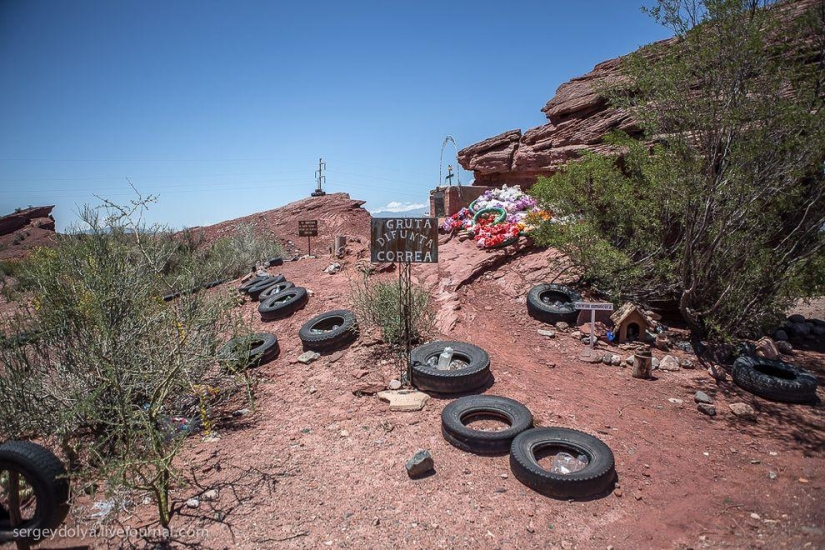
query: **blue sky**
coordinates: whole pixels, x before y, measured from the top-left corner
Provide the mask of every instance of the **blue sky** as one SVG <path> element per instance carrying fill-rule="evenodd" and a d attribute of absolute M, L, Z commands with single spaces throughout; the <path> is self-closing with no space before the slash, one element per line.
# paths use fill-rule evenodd
<path fill-rule="evenodd" d="M 540 110 L 562 82 L 589 71 L 597 63 L 669 35 L 639 9 L 653 0 L 596 0 L 524 2 L 337 2 L 94 0 L 0 0 L 0 214 L 29 205 L 54 204 L 59 230 L 75 222 L 80 204 L 97 204 L 96 194 L 122 203 L 134 197 L 126 178 L 142 193 L 161 195 L 146 219 L 177 227 L 209 224 L 276 207 L 307 196 L 314 188 L 314 174 L 319 156 L 327 162 L 327 192 L 346 191 L 375 210 L 392 203 L 426 203 L 429 190 L 438 184 L 440 146 L 448 133 L 463 147 L 512 128 L 529 128 L 546 122 Z M 462 184 L 471 181 L 471 173 L 461 173 Z"/>

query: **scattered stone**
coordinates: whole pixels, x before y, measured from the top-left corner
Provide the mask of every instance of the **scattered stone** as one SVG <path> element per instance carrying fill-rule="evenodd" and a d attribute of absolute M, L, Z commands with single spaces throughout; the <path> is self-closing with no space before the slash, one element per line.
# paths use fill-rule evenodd
<path fill-rule="evenodd" d="M 484 310 L 487 311 L 492 311 L 493 308 L 490 306 L 484 306 Z"/>
<path fill-rule="evenodd" d="M 616 489 L 615 489 L 613 493 L 616 497 L 621 498 L 623 494 L 622 489 L 618 488 Z"/>
<path fill-rule="evenodd" d="M 343 437 L 349 437 L 349 433 L 348 430 L 345 429 L 340 431 L 340 436 Z"/>
<path fill-rule="evenodd" d="M 245 408 L 234 411 L 233 410 L 232 416 L 236 417 L 248 415 L 250 413 L 250 409 L 246 408 Z"/>
<path fill-rule="evenodd" d="M 771 480 L 776 480 L 778 476 L 776 472 L 772 471 L 769 471 L 768 474 L 768 478 Z"/>
<path fill-rule="evenodd" d="M 355 396 L 374 395 L 380 392 L 385 389 L 384 384 L 364 382 L 352 387 L 352 392 Z"/>
<path fill-rule="evenodd" d="M 189 508 L 195 509 L 199 508 L 200 504 L 200 503 L 199 499 L 195 498 L 189 498 L 185 503 L 185 505 Z"/>
<path fill-rule="evenodd" d="M 696 403 L 712 404 L 713 402 L 712 398 L 702 391 L 697 391 L 694 397 Z"/>
<path fill-rule="evenodd" d="M 683 400 L 682 399 L 674 398 L 669 398 L 668 401 L 673 404 L 683 404 Z"/>
<path fill-rule="evenodd" d="M 311 386 L 308 391 L 309 394 L 315 394 L 317 391 L 317 389 L 313 386 Z"/>
<path fill-rule="evenodd" d="M 791 343 L 787 341 L 777 341 L 776 343 L 779 351 L 783 354 L 788 355 L 793 353 L 793 347 Z"/>
<path fill-rule="evenodd" d="M 757 465 L 761 463 L 761 461 L 757 459 L 754 459 L 750 460 L 751 465 L 752 464 Z"/>
<path fill-rule="evenodd" d="M 380 519 L 376 517 L 376 518 L 373 519 L 372 524 L 374 526 L 379 526 L 380 524 Z"/>
<path fill-rule="evenodd" d="M 807 323 L 799 322 L 793 324 L 793 329 L 796 334 L 801 337 L 805 337 L 811 334 L 811 329 Z"/>
<path fill-rule="evenodd" d="M 713 417 L 717 415 L 716 410 L 714 405 L 706 403 L 699 403 L 697 406 L 697 410 L 707 415 Z"/>
<path fill-rule="evenodd" d="M 634 362 L 634 355 L 630 355 L 625 359 L 625 363 L 629 366 L 632 366 Z"/>
<path fill-rule="evenodd" d="M 394 379 L 389 382 L 388 386 L 390 390 L 399 390 L 402 386 L 401 382 L 396 379 Z"/>
<path fill-rule="evenodd" d="M 800 477 L 798 480 L 798 482 L 804 484 L 808 484 L 809 482 L 810 481 L 806 478 Z"/>
<path fill-rule="evenodd" d="M 655 338 L 654 343 L 654 347 L 663 351 L 667 351 L 670 349 L 671 345 L 670 339 L 666 335 L 662 333 L 658 333 Z"/>
<path fill-rule="evenodd" d="M 338 351 L 330 355 L 328 359 L 329 363 L 334 363 L 341 359 L 343 356 L 343 352 L 339 351 Z"/>
<path fill-rule="evenodd" d="M 530 533 L 535 533 L 535 529 L 532 523 L 530 523 L 526 528 L 526 530 Z"/>
<path fill-rule="evenodd" d="M 426 450 L 420 450 L 406 462 L 406 469 L 409 477 L 414 478 L 422 476 L 433 470 L 434 464 L 431 454 Z"/>
<path fill-rule="evenodd" d="M 554 338 L 555 336 L 555 331 L 552 330 L 538 329 L 538 334 L 544 336 L 548 338 Z"/>
<path fill-rule="evenodd" d="M 612 354 L 606 353 L 605 353 L 602 358 L 602 362 L 607 365 L 610 365 L 612 361 Z"/>
<path fill-rule="evenodd" d="M 322 271 L 329 274 L 335 274 L 341 271 L 341 264 L 336 262 L 331 264 L 326 268 Z"/>
<path fill-rule="evenodd" d="M 583 336 L 581 331 L 577 330 L 574 331 L 570 333 L 571 338 L 577 339 L 581 339 L 582 337 Z"/>
<path fill-rule="evenodd" d="M 610 362 L 612 366 L 620 366 L 622 362 L 621 356 L 614 354 L 611 356 L 611 360 Z"/>
<path fill-rule="evenodd" d="M 761 517 L 756 513 L 751 513 L 750 516 L 751 519 L 757 520 L 761 520 Z"/>
<path fill-rule="evenodd" d="M 729 408 L 734 415 L 748 420 L 756 420 L 756 413 L 754 409 L 749 405 L 745 403 L 738 402 L 729 404 Z"/>
<path fill-rule="evenodd" d="M 788 336 L 787 332 L 781 329 L 778 330 L 773 333 L 773 339 L 778 342 L 781 341 L 786 341 L 788 340 Z"/>
<path fill-rule="evenodd" d="M 695 367 L 694 363 L 689 359 L 685 358 L 680 360 L 680 366 L 685 369 L 694 369 Z"/>
<path fill-rule="evenodd" d="M 658 358 L 654 357 L 653 356 L 651 361 L 652 367 L 653 368 L 651 369 L 656 370 L 660 368 L 660 361 Z"/>
<path fill-rule="evenodd" d="M 306 351 L 300 355 L 297 359 L 300 363 L 304 364 L 308 364 L 320 358 L 320 353 L 313 351 Z"/>
<path fill-rule="evenodd" d="M 671 355 L 666 355 L 661 361 L 659 365 L 659 369 L 665 371 L 677 371 L 681 370 L 679 362 L 676 358 Z"/>
<path fill-rule="evenodd" d="M 756 355 L 769 359 L 777 359 L 779 355 L 779 351 L 773 340 L 768 337 L 763 337 L 756 343 Z"/>
<path fill-rule="evenodd" d="M 561 321 L 563 322 L 557 322 L 555 325 L 557 329 L 562 330 L 566 330 L 569 328 L 569 324 L 565 322 Z"/>
<path fill-rule="evenodd" d="M 423 409 L 430 396 L 425 393 L 415 390 L 396 390 L 394 391 L 382 391 L 377 394 L 379 398 L 390 403 L 390 411 L 419 411 Z"/>
<path fill-rule="evenodd" d="M 597 350 L 592 350 L 586 347 L 581 353 L 579 357 L 580 360 L 587 363 L 597 363 L 602 362 L 604 352 Z"/>
<path fill-rule="evenodd" d="M 217 501 L 219 497 L 219 492 L 215 489 L 210 489 L 203 493 L 203 494 L 201 498 L 205 501 Z"/>

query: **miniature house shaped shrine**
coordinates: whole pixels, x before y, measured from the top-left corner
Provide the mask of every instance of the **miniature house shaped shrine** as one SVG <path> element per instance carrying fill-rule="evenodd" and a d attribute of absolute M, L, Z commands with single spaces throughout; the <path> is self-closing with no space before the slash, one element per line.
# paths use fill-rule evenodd
<path fill-rule="evenodd" d="M 614 324 L 613 333 L 616 335 L 618 343 L 624 343 L 628 341 L 643 341 L 646 337 L 646 330 L 654 328 L 652 324 L 643 311 L 629 301 L 611 315 L 611 319 Z"/>

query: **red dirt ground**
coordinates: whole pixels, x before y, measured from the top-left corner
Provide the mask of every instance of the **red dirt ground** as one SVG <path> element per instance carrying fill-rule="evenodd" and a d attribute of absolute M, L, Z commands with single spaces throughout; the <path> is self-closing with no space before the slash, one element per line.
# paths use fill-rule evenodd
<path fill-rule="evenodd" d="M 210 488 L 219 488 L 219 500 L 188 509 L 172 521 L 180 529 L 206 528 L 208 536 L 182 538 L 206 548 L 631 548 L 825 548 L 825 411 L 822 405 L 788 405 L 763 401 L 728 382 L 718 385 L 704 370 L 656 371 L 654 381 L 633 379 L 627 367 L 585 364 L 576 359 L 583 345 L 562 330 L 552 340 L 536 333 L 546 326 L 528 317 L 524 297 L 531 286 L 553 276 L 552 251 L 535 248 L 488 253 L 454 239 L 441 245 L 439 265 L 413 268 L 418 281 L 432 288 L 443 338 L 471 342 L 489 351 L 495 383 L 483 393 L 511 397 L 527 405 L 540 425 L 576 428 L 601 438 L 614 451 L 619 485 L 610 495 L 584 502 L 548 499 L 523 486 L 510 472 L 508 457 L 479 457 L 451 447 L 440 435 L 440 412 L 454 397 L 433 396 L 422 412 L 392 412 L 375 396 L 355 397 L 353 389 L 371 384 L 384 385 L 401 370 L 396 358 L 366 329 L 354 345 L 306 366 L 295 361 L 302 350 L 297 329 L 310 317 L 327 310 L 349 307 L 351 281 L 361 276 L 354 264 L 366 251 L 368 217 L 338 194 L 322 198 L 319 212 L 339 211 L 335 229 L 362 241 L 350 242 L 341 273 L 329 275 L 321 271 L 335 260 L 327 254 L 269 269 L 314 292 L 305 308 L 283 321 L 260 322 L 254 302 L 242 306 L 252 327 L 276 333 L 282 349 L 280 357 L 258 369 L 257 406 L 253 413 L 219 421 L 217 442 L 191 436 L 179 465 L 195 470 L 202 488 L 181 488 L 173 494 L 178 505 Z M 270 211 L 259 218 L 284 239 L 298 240 L 278 229 L 297 228 L 296 220 L 308 217 L 292 204 L 292 210 Z M 431 450 L 436 474 L 419 480 L 408 479 L 403 463 L 419 449 Z M 792 359 L 815 371 L 823 387 L 825 372 L 821 350 L 797 352 Z M 124 526 L 139 527 L 152 516 L 151 505 L 136 505 L 117 516 Z M 697 411 L 692 397 L 699 388 L 715 399 L 718 416 L 712 419 Z M 727 405 L 738 400 L 752 405 L 759 415 L 754 423 L 733 416 Z M 47 547 L 83 544 L 100 547 L 121 545 L 123 540 L 75 539 L 41 545 Z M 78 506 L 68 525 L 94 526 L 88 507 Z M 226 412 L 247 406 L 239 399 Z M 626 357 L 630 352 L 607 348 Z"/>

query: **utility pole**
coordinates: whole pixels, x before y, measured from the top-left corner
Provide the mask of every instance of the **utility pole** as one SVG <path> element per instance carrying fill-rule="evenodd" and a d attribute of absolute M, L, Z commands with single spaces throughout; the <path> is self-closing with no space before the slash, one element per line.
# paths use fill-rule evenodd
<path fill-rule="evenodd" d="M 317 188 L 312 192 L 311 196 L 315 197 L 319 196 L 323 196 L 326 194 L 322 188 L 322 184 L 325 183 L 325 176 L 323 175 L 323 171 L 326 167 L 326 165 L 322 158 L 319 158 L 318 169 L 315 173 Z"/>

